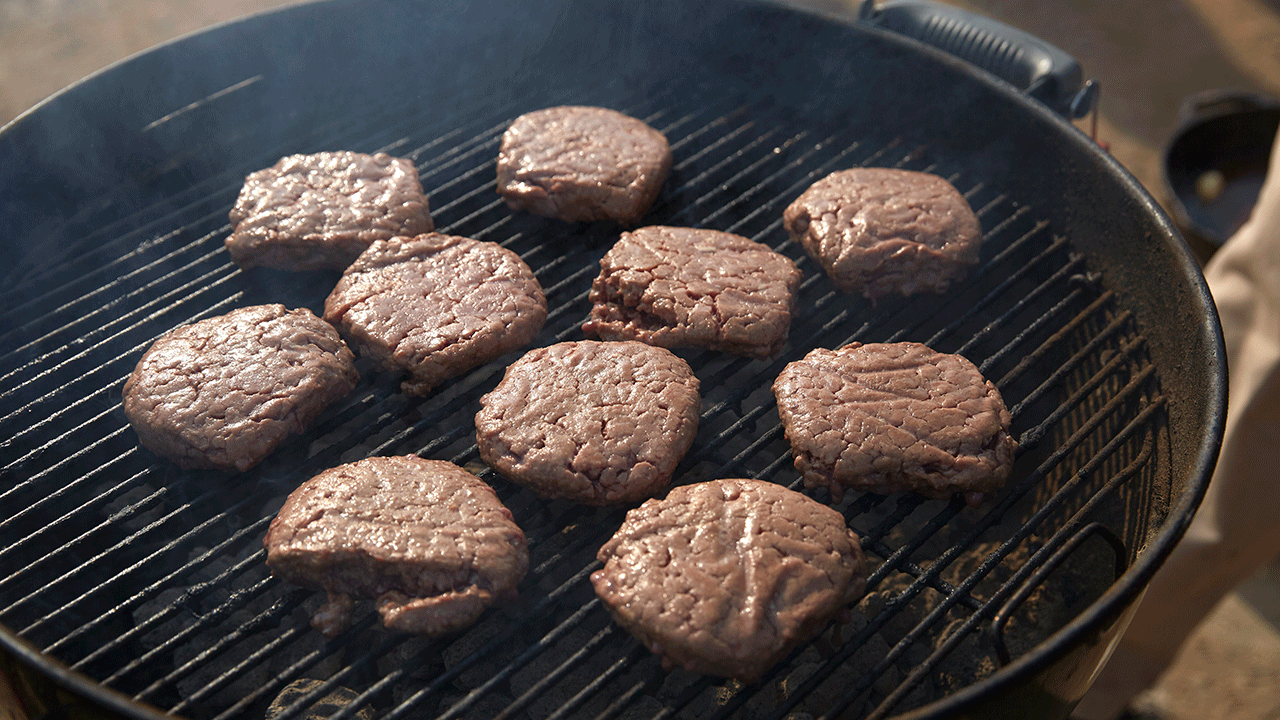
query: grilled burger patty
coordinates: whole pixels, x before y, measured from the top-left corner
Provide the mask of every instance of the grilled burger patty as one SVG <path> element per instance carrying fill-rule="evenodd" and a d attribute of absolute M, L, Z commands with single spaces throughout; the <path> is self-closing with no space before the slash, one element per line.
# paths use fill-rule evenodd
<path fill-rule="evenodd" d="M 590 576 L 595 589 L 620 624 L 637 637 L 669 667 L 678 665 L 695 672 L 754 681 L 801 643 L 820 633 L 830 619 L 863 594 L 867 572 L 857 535 L 847 528 L 842 514 L 804 495 L 772 483 L 745 479 L 727 479 L 676 487 L 664 499 L 648 501 L 628 513 L 622 526 L 597 554 L 604 567 Z"/>
<path fill-rule="evenodd" d="M 673 158 L 665 136 L 642 121 L 615 111 L 597 107 L 567 106 L 549 108 L 521 115 L 509 126 L 502 138 L 497 164 L 497 190 L 510 208 L 567 221 L 612 221 L 630 225 L 640 220 L 654 202 L 670 170 Z"/>
<path fill-rule="evenodd" d="M 175 329 L 157 339 L 144 354 L 124 384 L 123 408 L 143 446 L 187 468 L 210 468 L 240 473 L 256 465 L 291 435 L 303 432 L 330 403 L 348 394 L 359 380 L 353 356 L 334 328 L 305 309 L 289 310 L 281 304 L 246 307 Z"/>
<path fill-rule="evenodd" d="M 289 270 L 343 269 L 374 241 L 401 235 L 416 235 L 434 230 L 428 204 L 412 161 L 383 154 L 369 155 L 346 151 L 286 156 L 272 167 L 249 174 L 230 214 L 233 232 L 224 242 L 234 261 L 242 267 L 261 266 Z"/>
<path fill-rule="evenodd" d="M 694 441 L 700 413 L 699 382 L 686 362 L 665 349 L 634 342 L 605 343 L 580 340 L 532 350 L 510 367 L 496 388 L 481 399 L 482 408 L 476 416 L 477 440 L 481 457 L 505 477 L 546 498 L 565 498 L 586 504 L 597 505 L 638 501 L 666 488 L 677 465 Z"/>
<path fill-rule="evenodd" d="M 858 168 L 833 173 L 813 184 L 784 211 L 784 222 L 790 235 L 821 266 L 839 289 L 873 299 L 890 294 L 941 293 L 977 262 L 982 235 L 978 219 L 962 195 L 946 179 L 927 173 L 885 168 Z"/>
<path fill-rule="evenodd" d="M 910 491 L 935 499 L 962 492 L 972 505 L 1003 486 L 1010 472 L 1017 444 L 1008 431 L 1011 419 L 998 390 L 970 361 L 958 355 L 938 353 L 920 343 L 863 344 L 855 342 L 838 350 L 817 349 L 786 366 L 773 385 L 781 420 L 794 452 L 794 462 L 809 487 L 826 486 L 837 500 L 845 488 L 878 493 Z"/>
<path fill-rule="evenodd" d="M 699 347 L 762 358 L 778 354 L 788 336 L 801 274 L 790 259 L 761 244 L 731 233 L 703 229 L 651 226 L 624 233 L 600 262 L 601 270 L 589 293 L 593 306 L 590 318 L 582 326 L 585 334 L 607 340 L 637 340 L 666 348 Z"/>
<path fill-rule="evenodd" d="M 311 623 L 327 636 L 337 635 L 349 625 L 354 596 L 374 598 L 383 623 L 390 629 L 436 636 L 469 626 L 492 604 L 513 598 L 529 564 L 525 536 L 489 485 L 452 463 L 405 456 L 369 458 L 323 471 L 292 492 L 269 527 L 264 543 L 273 573 L 293 583 L 326 591 L 328 600 L 314 615 Z"/>
<path fill-rule="evenodd" d="M 401 388 L 407 394 L 424 395 L 440 383 L 531 342 L 541 330 L 547 315 L 546 299 L 536 277 L 518 255 L 496 244 L 429 232 L 412 238 L 398 237 L 376 242 L 348 267 L 325 303 L 324 318 L 333 323 L 361 354 L 379 362 L 387 371 L 409 373 Z"/>

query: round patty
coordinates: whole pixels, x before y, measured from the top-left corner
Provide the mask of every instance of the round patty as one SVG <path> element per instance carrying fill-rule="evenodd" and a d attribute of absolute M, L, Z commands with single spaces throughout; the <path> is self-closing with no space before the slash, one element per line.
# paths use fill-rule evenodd
<path fill-rule="evenodd" d="M 775 356 L 787 340 L 801 274 L 792 261 L 767 246 L 731 233 L 703 229 L 651 226 L 624 233 L 600 262 L 601 270 L 591 289 L 592 312 L 582 331 L 605 340 L 636 340 L 664 347 L 701 347 L 760 358 Z"/>
<path fill-rule="evenodd" d="M 349 266 L 325 302 L 324 318 L 333 323 L 361 354 L 377 361 L 385 370 L 410 374 L 401 387 L 406 394 L 424 395 L 440 383 L 529 343 L 536 337 L 546 320 L 547 308 L 542 289 L 528 266 L 514 253 L 496 244 L 433 233 L 410 238 L 400 237 L 376 242 Z"/>
<path fill-rule="evenodd" d="M 290 435 L 304 431 L 326 406 L 351 392 L 358 380 L 353 356 L 334 328 L 305 309 L 289 310 L 281 304 L 246 307 L 175 329 L 159 338 L 144 354 L 124 385 L 123 410 L 144 446 L 186 468 L 211 468 L 240 473 L 258 464 Z"/>
<path fill-rule="evenodd" d="M 894 293 L 905 295 L 926 292 L 942 293 L 977 261 L 982 237 L 980 223 L 962 195 L 946 180 L 933 174 L 885 168 L 860 168 L 836 172 L 816 182 L 784 211 L 784 221 L 792 240 L 800 244 L 842 291 L 861 294 L 871 299 Z"/>
<path fill-rule="evenodd" d="M 666 488 L 677 465 L 694 441 L 700 413 L 699 383 L 687 363 L 667 350 L 635 342 L 606 343 L 581 340 L 533 350 L 509 367 L 497 387 L 481 399 L 482 408 L 476 416 L 478 450 L 483 460 L 507 478 L 546 498 L 564 498 L 591 505 L 632 502 L 649 497 Z"/>
<path fill-rule="evenodd" d="M 971 505 L 1003 487 L 1012 467 L 1017 443 L 1008 433 L 1011 417 L 996 387 L 968 360 L 958 355 L 938 353 L 916 342 L 886 344 L 853 343 L 835 351 L 819 349 L 786 366 L 773 385 L 781 420 L 794 452 L 794 462 L 809 487 L 827 486 L 838 501 L 843 487 L 882 494 L 909 490 L 934 499 L 962 492 Z"/>
<path fill-rule="evenodd" d="M 754 681 L 801 643 L 817 635 L 836 614 L 863 594 L 867 572 L 857 535 L 846 527 L 843 516 L 833 509 L 779 485 L 756 480 L 727 479 L 676 487 L 663 500 L 650 500 L 628 513 L 622 526 L 597 555 L 604 567 L 590 576 L 596 591 L 617 620 L 669 666 L 680 666 L 695 672 Z"/>
<path fill-rule="evenodd" d="M 381 153 L 372 155 L 341 151 L 286 156 L 272 167 L 249 174 L 229 217 L 234 228 L 225 243 L 234 261 L 242 267 L 260 266 L 299 271 L 346 267 L 374 241 L 400 235 L 415 235 L 435 229 L 414 163 Z"/>
<path fill-rule="evenodd" d="M 384 624 L 390 629 L 436 636 L 467 627 L 493 603 L 513 598 L 529 564 L 525 536 L 489 485 L 452 463 L 406 456 L 369 458 L 320 472 L 291 493 L 270 526 L 264 540 L 268 565 L 276 575 L 292 583 L 326 591 L 328 600 L 314 615 L 311 623 L 328 636 L 338 635 L 349 625 L 354 596 L 373 598 Z"/>
<path fill-rule="evenodd" d="M 566 106 L 549 108 L 519 116 L 503 134 L 497 165 L 497 189 L 510 208 L 567 221 L 592 221 L 609 220 L 632 225 L 646 213 L 655 200 L 671 168 L 672 156 L 666 137 L 640 120 L 612 110 L 596 107 Z"/>

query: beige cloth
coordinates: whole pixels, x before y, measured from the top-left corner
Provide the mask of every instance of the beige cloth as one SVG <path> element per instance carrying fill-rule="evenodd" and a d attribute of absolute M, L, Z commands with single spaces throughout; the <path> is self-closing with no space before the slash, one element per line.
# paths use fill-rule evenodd
<path fill-rule="evenodd" d="M 1184 539 L 1158 572 L 1113 656 L 1072 717 L 1084 720 L 1106 720 L 1116 717 L 1136 695 L 1151 686 L 1175 659 L 1183 642 L 1226 594 L 1280 552 L 1280 264 L 1280 169 L 1280 138 L 1273 147 L 1268 174 L 1250 220 L 1212 257 L 1204 272 L 1222 320 L 1229 371 L 1228 408 L 1222 451 L 1206 496 Z"/>

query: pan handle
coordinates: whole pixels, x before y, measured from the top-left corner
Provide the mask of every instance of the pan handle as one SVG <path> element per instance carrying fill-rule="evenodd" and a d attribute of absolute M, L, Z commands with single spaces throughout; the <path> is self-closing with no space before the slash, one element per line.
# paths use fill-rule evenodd
<path fill-rule="evenodd" d="M 1099 87 L 1093 80 L 1084 81 L 1081 66 L 1073 57 L 1056 47 L 1032 35 L 979 14 L 930 0 L 863 0 L 859 10 L 859 19 L 925 43 L 950 53 L 1007 81 L 1069 119 L 1083 118 L 1093 110 L 1097 102 Z"/>

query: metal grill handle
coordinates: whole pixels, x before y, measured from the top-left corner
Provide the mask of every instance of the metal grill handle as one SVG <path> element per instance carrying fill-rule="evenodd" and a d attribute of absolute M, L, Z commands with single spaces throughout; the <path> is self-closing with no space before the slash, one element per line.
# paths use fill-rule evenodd
<path fill-rule="evenodd" d="M 1003 605 L 985 631 L 994 645 L 997 657 L 1002 667 L 1011 663 L 1011 657 L 1003 637 L 1004 628 L 1016 609 L 1087 539 L 1092 535 L 1098 535 L 1111 547 L 1115 555 L 1115 579 L 1119 579 L 1127 568 L 1124 545 L 1120 538 L 1106 526 L 1099 522 L 1092 522 L 1082 527 L 1073 534 L 1027 580 L 1009 600 Z"/>
<path fill-rule="evenodd" d="M 1093 80 L 1084 81 L 1082 67 L 1071 55 L 1035 36 L 973 12 L 927 0 L 887 0 L 877 5 L 875 0 L 864 0 L 859 9 L 860 19 L 948 52 L 1007 81 L 1069 119 L 1083 118 L 1091 112 L 1097 103 L 1099 87 Z"/>

